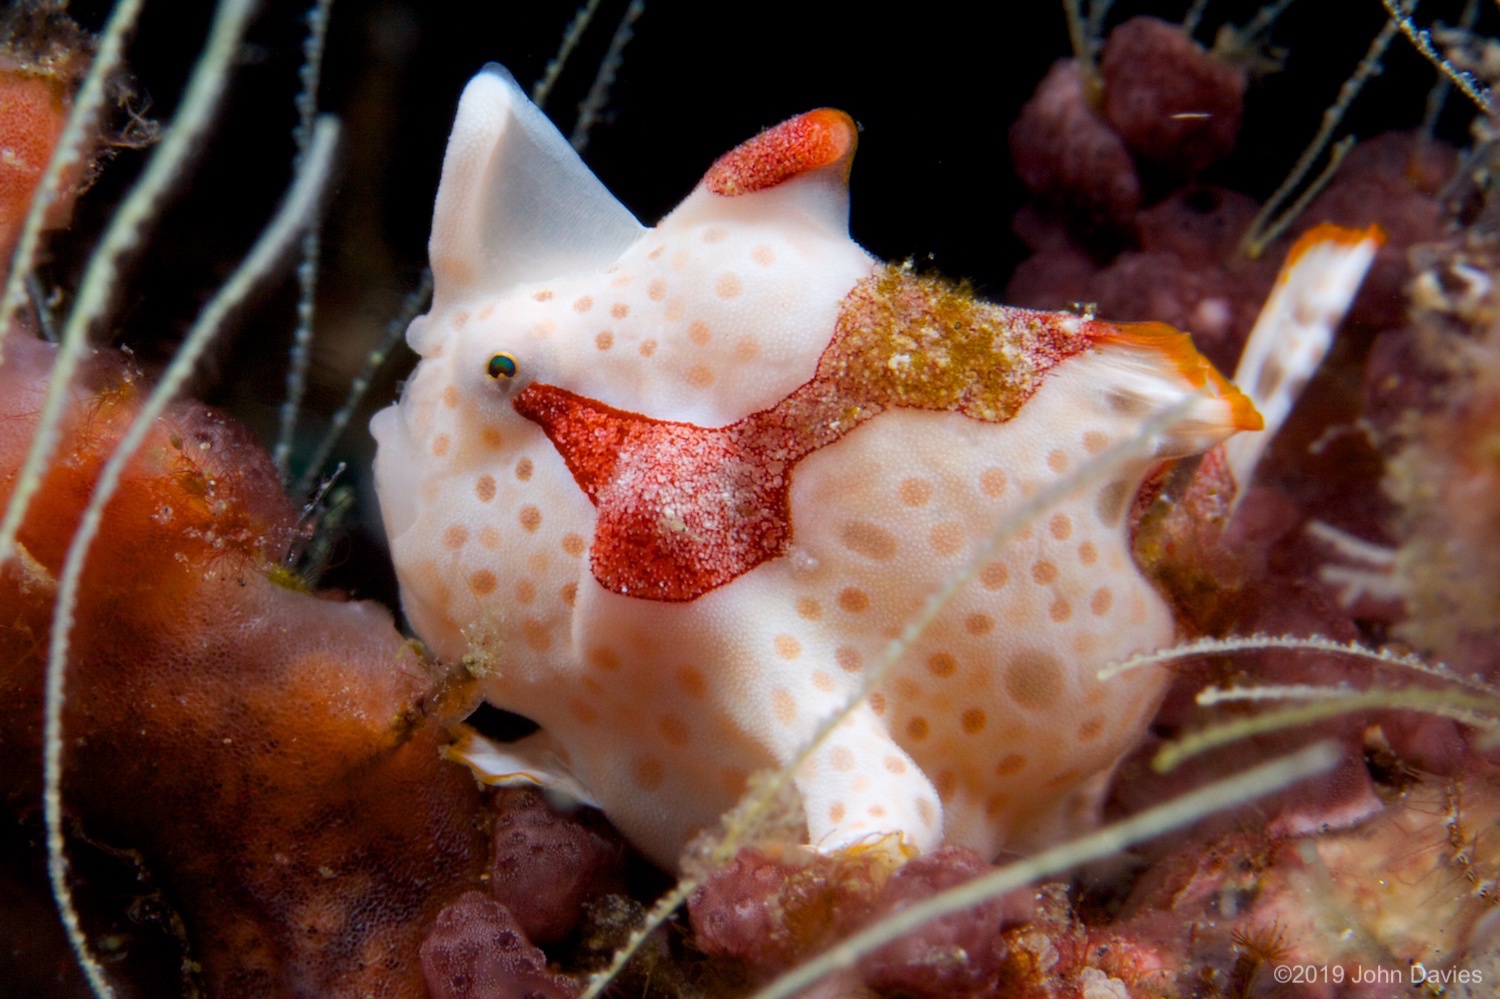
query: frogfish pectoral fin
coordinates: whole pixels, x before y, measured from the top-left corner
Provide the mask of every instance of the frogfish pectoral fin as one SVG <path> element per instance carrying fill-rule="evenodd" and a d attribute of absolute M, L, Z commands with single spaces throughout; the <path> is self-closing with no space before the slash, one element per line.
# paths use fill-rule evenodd
<path fill-rule="evenodd" d="M 512 743 L 496 743 L 466 726 L 460 726 L 457 740 L 443 751 L 445 758 L 467 765 L 481 781 L 492 786 L 533 786 L 561 793 L 586 806 L 599 807 L 594 795 L 574 776 L 564 762 L 560 746 L 547 731 L 540 731 Z"/>

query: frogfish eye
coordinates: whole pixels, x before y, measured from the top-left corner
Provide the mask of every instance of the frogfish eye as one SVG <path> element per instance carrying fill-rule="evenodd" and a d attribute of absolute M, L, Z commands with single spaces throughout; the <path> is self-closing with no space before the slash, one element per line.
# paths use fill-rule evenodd
<path fill-rule="evenodd" d="M 514 357 L 507 353 L 497 353 L 491 357 L 487 365 L 487 375 L 496 381 L 514 378 L 519 368 Z"/>

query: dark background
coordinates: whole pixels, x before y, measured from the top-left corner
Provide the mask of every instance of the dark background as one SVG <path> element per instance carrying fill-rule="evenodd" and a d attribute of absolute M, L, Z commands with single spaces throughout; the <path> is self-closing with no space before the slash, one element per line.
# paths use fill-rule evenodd
<path fill-rule="evenodd" d="M 1006 130 L 1050 63 L 1070 52 L 1062 7 L 1051 0 L 987 4 L 925 0 L 887 16 L 860 2 L 743 3 L 649 0 L 585 159 L 622 201 L 649 225 L 687 193 L 715 157 L 764 127 L 816 106 L 835 106 L 850 112 L 863 128 L 852 180 L 852 234 L 880 258 L 906 258 L 974 282 L 980 293 L 998 299 L 1024 250 L 1008 226 L 1025 195 L 1007 163 Z M 299 449 L 309 453 L 366 353 L 419 274 L 444 142 L 462 84 L 488 60 L 503 62 L 527 86 L 543 72 L 577 6 L 572 0 L 478 2 L 339 0 L 333 6 L 320 106 L 345 120 L 339 173 L 325 228 L 315 362 Z M 254 26 L 231 96 L 200 161 L 130 267 L 109 338 L 132 346 L 147 368 L 162 362 L 211 291 L 238 261 L 288 183 L 305 5 L 267 0 Z M 1264 197 L 1280 182 L 1384 20 L 1379 0 L 1301 0 L 1288 8 L 1268 38 L 1285 51 L 1284 70 L 1253 82 L 1237 156 L 1205 178 Z M 239 318 L 201 370 L 197 396 L 228 407 L 269 440 L 274 436 L 295 303 L 290 261 L 284 277 Z M 166 121 L 205 31 L 211 4 L 150 1 L 130 51 L 139 111 Z M 362 595 L 392 597 L 368 490 L 370 447 L 363 414 L 356 418 L 339 453 L 350 465 L 342 480 L 361 500 L 337 550 L 329 580 Z M 1386 57 L 1387 72 L 1363 92 L 1341 131 L 1363 136 L 1418 124 L 1434 74 L 1399 36 Z M 71 289 L 87 248 L 144 156 L 125 148 L 106 166 L 45 274 L 56 287 Z M 603 0 L 547 109 L 568 132 L 627 0 Z M 1210 2 L 1195 37 L 1208 43 L 1222 24 L 1247 22 L 1260 5 L 1236 0 Z M 413 359 L 402 348 L 370 394 L 366 411 L 388 403 Z M 1180 21 L 1186 2 L 1119 2 L 1106 23 L 1142 12 Z M 1451 98 L 1441 132 L 1461 140 L 1468 120 L 1464 101 Z M 1457 20 L 1460 0 L 1428 0 L 1419 20 Z M 97 27 L 108 4 L 74 2 L 73 15 Z"/>

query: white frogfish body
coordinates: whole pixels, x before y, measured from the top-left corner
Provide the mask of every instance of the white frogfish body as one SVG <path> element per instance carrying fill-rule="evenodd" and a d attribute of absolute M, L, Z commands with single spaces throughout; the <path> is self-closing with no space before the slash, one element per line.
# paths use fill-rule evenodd
<path fill-rule="evenodd" d="M 553 785 L 598 805 L 643 852 L 671 867 L 688 839 L 736 802 L 752 772 L 782 765 L 855 691 L 905 624 L 1033 496 L 1107 456 L 1109 469 L 1026 522 L 960 590 L 871 693 L 796 774 L 810 844 L 829 851 L 892 832 L 920 851 L 953 841 L 991 855 L 1086 821 L 1101 784 L 1153 715 L 1166 679 L 1157 669 L 1097 680 L 1102 665 L 1174 641 L 1173 615 L 1130 558 L 1129 511 L 1143 479 L 1162 459 L 1200 452 L 1260 423 L 1254 405 L 1198 356 L 1184 335 L 1157 325 L 1121 326 L 988 305 L 943 282 L 877 263 L 847 236 L 847 178 L 856 135 L 841 112 L 815 111 L 767 131 L 719 160 L 688 199 L 654 229 L 644 229 L 598 182 L 504 70 L 491 66 L 465 89 L 445 162 L 431 240 L 435 300 L 408 335 L 421 360 L 399 403 L 375 417 L 377 487 L 410 625 L 438 656 L 483 667 L 486 699 L 538 722 L 538 733 L 504 747 L 469 739 L 466 759 L 493 777 Z"/>

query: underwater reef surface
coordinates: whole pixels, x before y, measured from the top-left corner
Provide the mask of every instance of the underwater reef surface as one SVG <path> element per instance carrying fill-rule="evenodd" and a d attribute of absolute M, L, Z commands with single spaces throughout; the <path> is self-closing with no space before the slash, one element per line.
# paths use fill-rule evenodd
<path fill-rule="evenodd" d="M 315 596 L 294 585 L 269 556 L 286 546 L 297 523 L 263 448 L 234 420 L 198 404 L 183 404 L 162 419 L 121 484 L 89 561 L 72 635 L 76 683 L 67 706 L 66 796 L 82 852 L 102 851 L 89 870 L 97 891 L 107 884 L 139 899 L 124 909 L 90 909 L 90 933 L 113 940 L 129 978 L 138 935 L 165 937 L 142 949 L 160 959 L 178 950 L 183 985 L 222 995 L 292 990 L 328 994 L 411 994 L 419 978 L 415 950 L 442 901 L 479 881 L 486 863 L 489 810 L 470 777 L 438 758 L 446 736 L 429 715 L 443 696 L 442 680 L 401 637 L 384 607 Z M 64 439 L 0 584 L 5 615 L 3 686 L 12 704 L 38 705 L 60 565 L 93 480 L 139 401 L 135 375 L 115 357 L 95 362 L 69 407 Z M 6 468 L 14 468 L 32 430 L 53 348 L 17 328 L 4 342 L 3 388 Z M 0 736 L 14 836 L 37 840 L 40 761 L 39 717 L 28 710 Z"/>
<path fill-rule="evenodd" d="M 882 257 L 922 256 L 1004 302 L 1057 309 L 1090 302 L 1110 320 L 1162 320 L 1189 330 L 1228 369 L 1298 228 L 1324 221 L 1381 225 L 1389 239 L 1337 345 L 1231 522 L 1203 496 L 1144 508 L 1135 549 L 1193 637 L 1291 633 L 1407 650 L 1492 682 L 1500 665 L 1499 370 L 1494 207 L 1476 162 L 1417 130 L 1428 81 L 1398 38 L 1387 58 L 1399 74 L 1352 114 L 1361 141 L 1291 229 L 1252 260 L 1238 249 L 1242 235 L 1294 155 L 1273 159 L 1268 132 L 1307 134 L 1381 22 L 1377 3 L 1350 40 L 1299 36 L 1289 9 L 1287 69 L 1262 79 L 1121 6 L 1100 56 L 1101 102 L 1067 61 L 1060 11 L 999 31 L 940 6 L 907 26 L 835 30 L 858 15 L 833 5 L 791 32 L 792 6 L 730 28 L 689 6 L 655 3 L 641 20 L 589 159 L 643 218 L 663 209 L 718 152 L 762 126 L 819 103 L 847 107 L 866 128 L 855 180 L 855 236 Z M 669 880 L 629 850 L 597 812 L 559 813 L 534 792 L 484 790 L 439 751 L 473 699 L 464 671 L 428 661 L 391 620 L 395 593 L 364 519 L 347 521 L 325 576 L 310 582 L 284 559 L 314 542 L 260 442 L 272 438 L 286 341 L 248 328 L 208 360 L 194 390 L 237 414 L 182 402 L 157 423 L 110 508 L 83 581 L 71 651 L 64 802 L 79 902 L 91 947 L 122 994 L 568 996 L 606 960 Z M 1417 966 L 1454 994 L 1489 995 L 1500 976 L 1500 784 L 1483 730 L 1447 715 L 1377 704 L 1317 723 L 1347 751 L 1331 778 L 934 924 L 862 960 L 829 986 L 852 996 L 1404 996 Z M 0 732 L 8 822 L 0 977 L 27 995 L 84 995 L 45 889 L 39 804 L 41 678 L 61 558 L 100 466 L 192 310 L 268 213 L 275 186 L 214 172 L 223 155 L 274 173 L 288 161 L 301 5 L 270 4 L 252 30 L 250 54 L 211 155 L 148 244 L 110 333 L 135 355 L 97 354 L 74 385 L 59 449 L 0 581 L 0 680 L 15 711 Z M 486 59 L 503 58 L 522 79 L 540 75 L 572 7 L 525 22 L 454 24 L 398 3 L 334 5 L 325 100 L 345 113 L 352 135 L 325 242 L 313 414 L 331 412 L 380 323 L 415 281 L 444 136 L 461 83 Z M 826 859 L 764 842 L 713 874 L 615 985 L 619 995 L 738 995 L 874 920 L 992 868 L 989 859 L 946 848 L 895 869 L 877 855 Z M 1307 727 L 1261 732 L 1161 774 L 1152 757 L 1179 736 L 1266 710 L 1234 700 L 1203 706 L 1200 690 L 1252 686 L 1444 692 L 1453 683 L 1331 652 L 1252 649 L 1188 657 L 1144 745 L 1121 766 L 1106 812 L 1116 818 L 1310 739 Z M 26 313 L 5 338 L 0 377 L 0 500 L 9 496 L 53 356 Z M 84 250 L 138 156 L 125 141 L 98 160 L 42 274 L 66 296 Z M 118 141 L 131 113 L 167 117 L 174 97 L 164 12 L 149 9 L 130 59 L 135 98 L 105 130 Z M 993 64 L 997 44 L 1008 58 L 1005 80 L 931 76 L 936 63 Z M 1300 112 L 1256 106 L 1288 81 L 1319 96 Z M 598 62 L 617 9 L 605 9 L 576 60 Z M 246 327 L 285 325 L 292 297 L 280 291 Z M 346 483 L 356 493 L 369 460 L 352 447 Z M 556 102 L 566 109 L 588 89 L 586 70 Z M 845 81 L 808 96 L 798 88 L 822 74 Z M 27 113 L 30 132 L 55 131 L 55 118 Z M 1007 131 L 1017 182 L 995 150 Z M 1208 6 L 1210 27 L 1242 12 Z M 744 36 L 717 53 L 702 37 Z M 224 204 L 221 227 L 192 224 Z"/>

